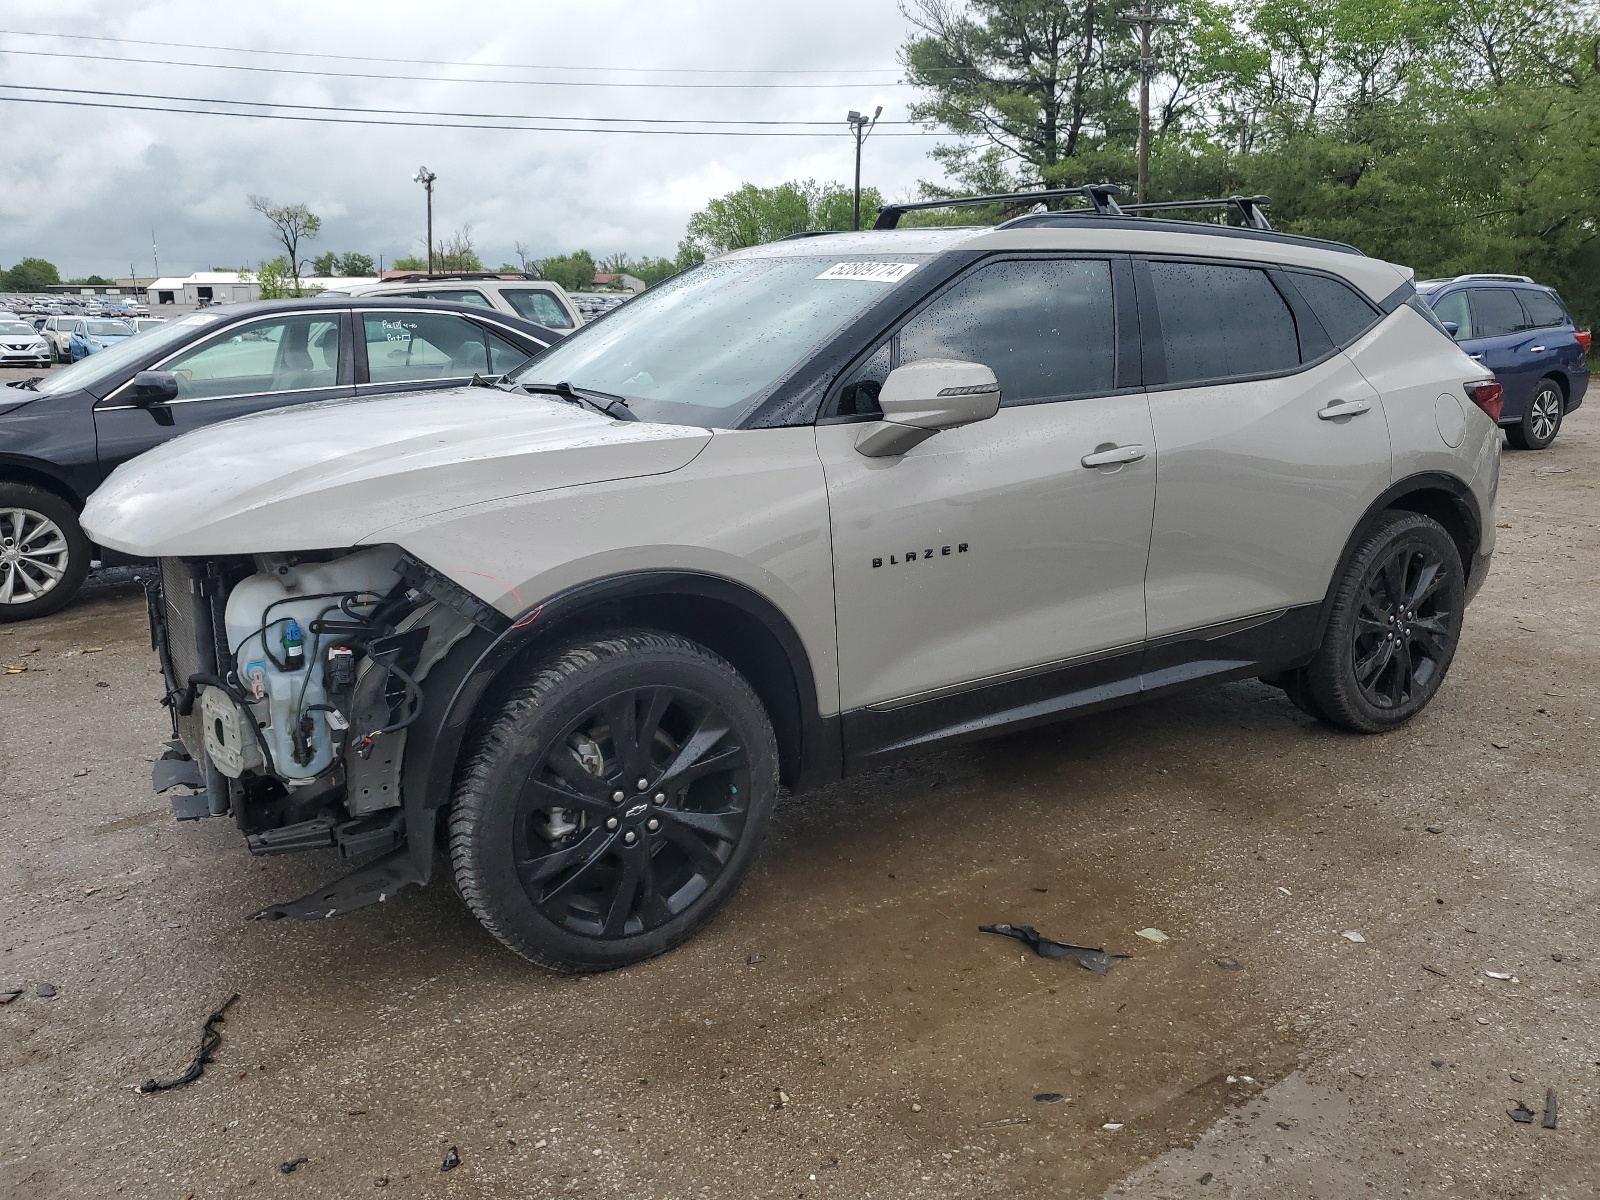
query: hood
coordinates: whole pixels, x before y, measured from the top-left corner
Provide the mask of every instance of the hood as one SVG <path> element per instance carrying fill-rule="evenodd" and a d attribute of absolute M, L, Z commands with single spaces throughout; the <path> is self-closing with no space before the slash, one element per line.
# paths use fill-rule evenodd
<path fill-rule="evenodd" d="M 142 557 L 269 553 L 353 546 L 376 531 L 467 505 L 554 489 L 675 471 L 690 462 L 712 437 L 709 430 L 644 422 L 620 422 L 553 398 L 469 386 L 451 390 L 321 402 L 237 418 L 178 437 L 123 465 L 90 497 L 80 520 L 91 538 L 103 546 Z"/>

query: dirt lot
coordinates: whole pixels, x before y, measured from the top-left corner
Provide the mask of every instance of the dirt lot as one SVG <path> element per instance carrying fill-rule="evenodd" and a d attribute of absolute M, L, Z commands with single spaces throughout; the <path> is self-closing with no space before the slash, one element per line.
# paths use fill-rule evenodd
<path fill-rule="evenodd" d="M 1594 808 L 1600 645 L 1600 414 L 1575 414 L 1552 451 L 1506 456 L 1499 553 L 1442 696 L 1411 728 L 1383 738 L 1352 738 L 1312 724 L 1272 690 L 1252 682 L 933 756 L 785 803 L 761 864 L 728 911 L 687 948 L 638 968 L 584 980 L 546 977 L 510 956 L 476 925 L 445 881 L 327 924 L 247 923 L 245 914 L 339 873 L 334 856 L 252 859 L 226 820 L 175 825 L 147 782 L 164 730 L 138 589 L 114 579 L 58 617 L 0 632 L 0 701 L 0 988 L 25 990 L 0 1011 L 0 1194 L 9 1197 L 477 1196 L 544 1197 L 1318 1196 L 1592 1197 L 1600 1188 L 1600 821 Z M 1103 978 L 976 930 L 997 920 L 1133 955 Z M 129 1086 L 182 1069 L 207 1011 L 236 990 L 214 1066 L 187 1089 L 143 1096 Z M 1518 1100 L 1542 1114 L 1547 1088 L 1559 1097 L 1558 1129 L 1508 1119 Z"/>

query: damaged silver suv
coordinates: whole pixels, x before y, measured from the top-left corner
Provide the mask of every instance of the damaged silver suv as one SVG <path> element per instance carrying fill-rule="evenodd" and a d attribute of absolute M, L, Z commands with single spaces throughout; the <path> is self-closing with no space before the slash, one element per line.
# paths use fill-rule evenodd
<path fill-rule="evenodd" d="M 799 791 L 904 755 L 1228 679 L 1261 675 L 1311 715 L 1353 731 L 1380 732 L 1410 720 L 1440 688 L 1494 543 L 1499 389 L 1417 303 L 1410 272 L 1341 245 L 1272 232 L 1257 197 L 1215 202 L 1236 224 L 1166 220 L 1092 186 L 1080 206 L 1028 213 L 997 227 L 896 229 L 904 205 L 883 210 L 873 231 L 792 238 L 712 260 L 643 294 L 496 382 L 260 413 L 184 435 L 121 467 L 89 501 L 82 522 L 96 543 L 160 562 L 147 588 L 174 738 L 155 775 L 181 819 L 231 814 L 254 854 L 339 848 L 354 871 L 261 917 L 327 918 L 430 880 L 441 845 L 463 899 L 514 952 L 559 971 L 601 971 L 658 954 L 689 937 L 729 898 L 752 863 L 781 785 Z M 1000 202 L 1063 201 L 1047 192 Z"/>

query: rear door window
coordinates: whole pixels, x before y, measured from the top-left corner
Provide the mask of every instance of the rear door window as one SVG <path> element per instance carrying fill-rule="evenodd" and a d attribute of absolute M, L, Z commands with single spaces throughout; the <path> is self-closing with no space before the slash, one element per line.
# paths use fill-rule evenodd
<path fill-rule="evenodd" d="M 1536 291 L 1524 291 L 1519 294 L 1532 326 L 1543 328 L 1564 325 L 1568 316 L 1561 303 L 1549 293 Z"/>
<path fill-rule="evenodd" d="M 556 297 L 547 290 L 532 288 L 502 288 L 499 293 L 520 316 L 548 328 L 564 329 L 573 327 L 571 317 Z"/>
<path fill-rule="evenodd" d="M 1335 345 L 1342 347 L 1347 346 L 1374 324 L 1380 314 L 1368 300 L 1347 284 L 1329 277 L 1305 272 L 1292 272 L 1292 281 Z"/>
<path fill-rule="evenodd" d="M 1062 260 L 1010 260 L 982 267 L 939 296 L 900 330 L 895 365 L 936 357 L 983 363 L 996 373 L 1005 407 L 1108 393 L 1114 388 L 1115 318 L 1110 262 L 1096 259 Z"/>
<path fill-rule="evenodd" d="M 1529 328 L 1530 324 L 1515 291 L 1509 288 L 1469 288 L 1470 301 L 1474 316 L 1475 336 L 1488 337 L 1512 334 Z"/>
<path fill-rule="evenodd" d="M 1265 273 L 1259 269 L 1218 265 L 1153 261 L 1149 265 L 1159 314 L 1168 385 L 1195 384 L 1278 373 L 1299 366 L 1300 358 L 1296 327 L 1289 307 Z"/>
<path fill-rule="evenodd" d="M 530 353 L 459 315 L 444 313 L 374 312 L 362 314 L 370 383 L 384 383 L 469 379 L 474 375 L 500 375 L 527 360 Z"/>

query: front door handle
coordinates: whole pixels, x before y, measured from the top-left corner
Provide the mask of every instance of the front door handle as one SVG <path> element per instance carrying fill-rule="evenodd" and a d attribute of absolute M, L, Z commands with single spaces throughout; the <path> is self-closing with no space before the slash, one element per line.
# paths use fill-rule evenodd
<path fill-rule="evenodd" d="M 1124 446 L 1114 446 L 1098 450 L 1083 457 L 1080 462 L 1084 468 L 1094 468 L 1127 464 L 1139 461 L 1146 457 L 1146 451 L 1142 445 L 1135 444 Z"/>
<path fill-rule="evenodd" d="M 1546 351 L 1546 347 L 1542 345 L 1529 346 L 1529 352 L 1537 353 Z"/>
<path fill-rule="evenodd" d="M 1345 417 L 1351 417 L 1365 413 L 1370 410 L 1370 403 L 1363 401 L 1335 401 L 1320 409 L 1317 414 L 1320 420 L 1333 420 Z"/>

